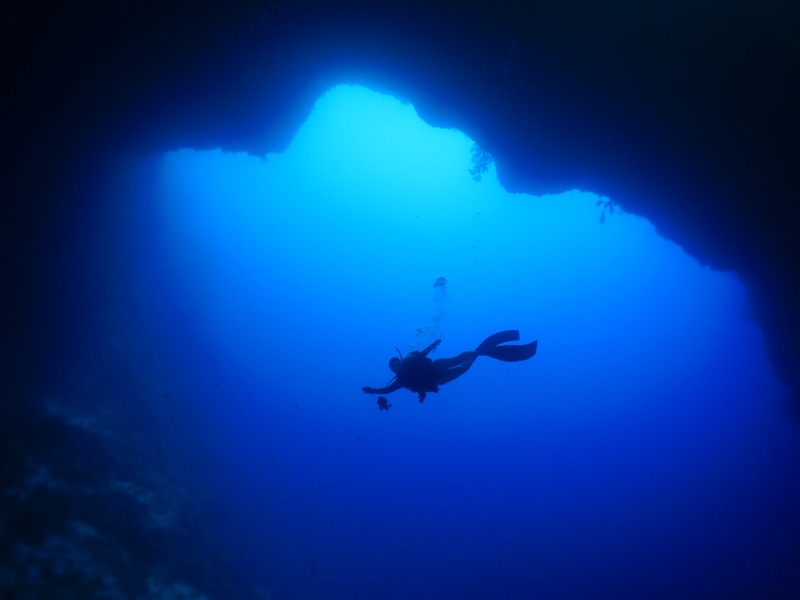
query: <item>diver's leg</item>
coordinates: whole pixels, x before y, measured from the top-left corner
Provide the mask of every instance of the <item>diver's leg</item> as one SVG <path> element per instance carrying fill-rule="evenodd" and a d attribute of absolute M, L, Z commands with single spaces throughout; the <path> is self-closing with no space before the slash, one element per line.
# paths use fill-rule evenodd
<path fill-rule="evenodd" d="M 440 386 L 452 381 L 465 373 L 471 366 L 475 359 L 472 359 L 459 366 L 451 368 L 437 374 L 436 384 Z"/>
<path fill-rule="evenodd" d="M 465 352 L 451 359 L 441 359 L 441 361 L 433 361 L 436 368 L 436 377 L 435 381 L 438 386 L 443 385 L 457 378 L 465 373 L 470 367 L 479 354 L 476 352 Z"/>
<path fill-rule="evenodd" d="M 440 372 L 460 365 L 466 361 L 474 361 L 478 354 L 477 352 L 471 351 L 466 351 L 452 358 L 448 358 L 438 359 L 432 362 L 432 366 L 435 371 Z"/>

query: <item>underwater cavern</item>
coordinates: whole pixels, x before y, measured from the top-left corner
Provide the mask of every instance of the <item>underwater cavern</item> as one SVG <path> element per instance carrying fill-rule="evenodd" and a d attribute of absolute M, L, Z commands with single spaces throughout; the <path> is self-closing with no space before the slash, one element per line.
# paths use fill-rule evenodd
<path fill-rule="evenodd" d="M 415 597 L 796 598 L 800 592 L 800 488 L 792 474 L 800 458 L 800 214 L 796 209 L 800 184 L 800 8 L 794 4 L 506 2 L 466 7 L 448 2 L 264 2 L 147 2 L 126 6 L 16 4 L 2 9 L 7 23 L 3 204 L 3 487 L 0 538 L 2 596 L 12 598 L 334 598 Z M 441 339 L 434 360 L 474 348 L 487 336 L 511 328 L 540 345 L 537 356 L 515 365 L 480 357 L 469 371 L 420 403 L 407 389 L 375 397 L 360 391 L 390 380 L 389 359 Z"/>

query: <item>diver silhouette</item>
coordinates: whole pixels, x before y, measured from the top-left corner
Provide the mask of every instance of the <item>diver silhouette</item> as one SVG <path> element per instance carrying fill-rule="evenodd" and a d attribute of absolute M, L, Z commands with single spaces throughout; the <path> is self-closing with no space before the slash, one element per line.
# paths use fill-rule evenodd
<path fill-rule="evenodd" d="M 520 340 L 518 330 L 508 330 L 487 337 L 474 351 L 466 351 L 454 357 L 434 360 L 427 357 L 441 343 L 441 339 L 435 341 L 423 351 L 412 351 L 404 358 L 393 357 L 389 363 L 389 368 L 395 373 L 395 377 L 383 388 L 362 387 L 362 391 L 369 394 L 387 394 L 404 387 L 419 395 L 419 402 L 423 402 L 427 392 L 439 393 L 439 386 L 452 381 L 466 372 L 478 356 L 488 356 L 502 361 L 513 362 L 527 360 L 535 355 L 538 341 L 523 345 L 498 346 L 501 343 Z"/>

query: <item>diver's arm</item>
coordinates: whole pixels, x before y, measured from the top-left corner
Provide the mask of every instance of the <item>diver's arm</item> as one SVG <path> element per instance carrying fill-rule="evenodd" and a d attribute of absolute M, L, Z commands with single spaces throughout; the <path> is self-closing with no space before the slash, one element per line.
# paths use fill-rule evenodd
<path fill-rule="evenodd" d="M 369 387 L 363 387 L 362 390 L 364 393 L 371 394 L 387 394 L 395 391 L 401 388 L 402 386 L 398 381 L 394 381 L 390 386 L 383 388 L 378 389 Z"/>
<path fill-rule="evenodd" d="M 434 349 L 441 343 L 441 339 L 438 339 L 429 346 L 423 351 L 420 353 L 422 357 L 425 357 Z"/>

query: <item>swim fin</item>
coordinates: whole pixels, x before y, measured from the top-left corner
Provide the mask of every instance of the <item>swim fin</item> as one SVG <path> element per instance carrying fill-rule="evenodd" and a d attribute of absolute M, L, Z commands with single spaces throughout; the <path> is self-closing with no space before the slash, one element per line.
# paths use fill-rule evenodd
<path fill-rule="evenodd" d="M 538 340 L 531 343 L 523 345 L 517 345 L 490 347 L 480 349 L 476 351 L 479 355 L 486 356 L 499 360 L 507 362 L 514 362 L 526 360 L 536 355 Z"/>
<path fill-rule="evenodd" d="M 494 347 L 502 343 L 513 341 L 518 341 L 520 338 L 518 330 L 509 330 L 494 334 L 485 339 L 476 349 L 476 352 L 480 352 L 485 349 Z"/>

